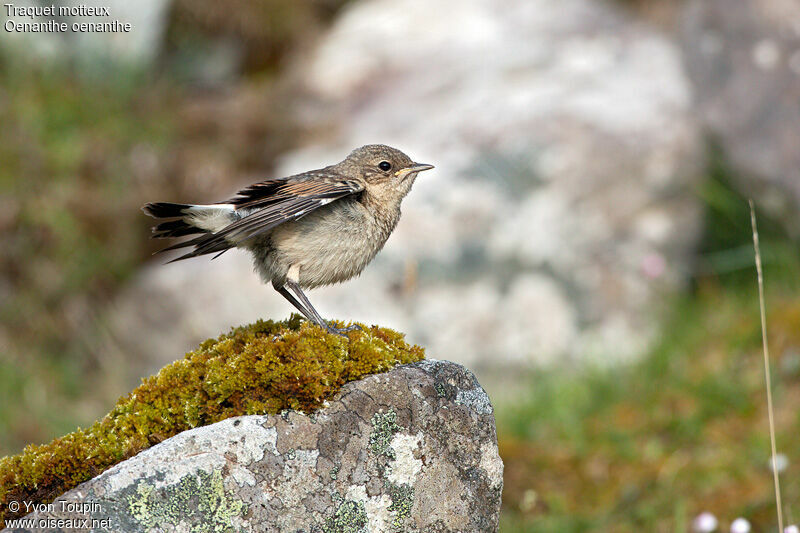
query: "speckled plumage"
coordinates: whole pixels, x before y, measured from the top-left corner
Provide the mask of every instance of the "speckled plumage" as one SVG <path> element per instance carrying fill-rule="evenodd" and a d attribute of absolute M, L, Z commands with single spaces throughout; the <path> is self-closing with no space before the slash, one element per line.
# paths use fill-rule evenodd
<path fill-rule="evenodd" d="M 340 333 L 323 321 L 300 290 L 344 281 L 358 275 L 382 248 L 399 220 L 401 200 L 408 194 L 419 172 L 433 167 L 415 163 L 404 153 L 384 145 L 367 145 L 353 151 L 341 162 L 327 167 L 284 178 L 270 179 L 251 185 L 226 202 L 209 205 L 153 203 L 144 206 L 144 211 L 155 218 L 175 218 L 154 227 L 154 237 L 162 238 L 200 235 L 165 249 L 194 248 L 176 260 L 214 253 L 220 254 L 233 247 L 247 249 L 253 254 L 256 269 L 264 282 L 268 282 L 311 320 L 335 332 Z"/>

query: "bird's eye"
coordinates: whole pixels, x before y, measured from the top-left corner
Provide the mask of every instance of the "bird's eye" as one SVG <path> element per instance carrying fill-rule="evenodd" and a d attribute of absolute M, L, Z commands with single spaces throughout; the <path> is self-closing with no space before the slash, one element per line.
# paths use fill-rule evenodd
<path fill-rule="evenodd" d="M 383 161 L 378 164 L 378 168 L 383 171 L 385 172 L 391 170 L 392 166 L 390 162 L 386 161 Z"/>

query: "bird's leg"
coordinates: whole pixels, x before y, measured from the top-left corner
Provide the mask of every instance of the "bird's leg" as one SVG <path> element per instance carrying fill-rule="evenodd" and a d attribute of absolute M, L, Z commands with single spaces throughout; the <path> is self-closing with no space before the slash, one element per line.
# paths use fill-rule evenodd
<path fill-rule="evenodd" d="M 279 290 L 284 297 L 305 315 L 307 319 L 319 326 L 327 329 L 328 325 L 314 308 L 299 287 L 300 264 L 294 264 L 289 267 L 284 284 Z M 292 290 L 299 299 L 299 301 L 287 291 L 287 287 Z"/>
<path fill-rule="evenodd" d="M 283 296 L 311 322 L 327 330 L 328 332 L 343 336 L 347 332 L 362 328 L 357 325 L 352 325 L 346 328 L 336 328 L 327 323 L 312 306 L 307 298 L 296 283 L 287 281 L 286 285 L 275 289 Z M 302 299 L 308 305 L 308 309 L 296 299 L 286 288 L 288 286 L 293 289 Z"/>
<path fill-rule="evenodd" d="M 302 291 L 297 283 L 292 281 L 287 281 L 285 287 L 291 290 L 300 302 L 303 307 L 307 309 L 310 315 L 309 319 L 316 324 L 324 328 L 327 328 L 327 323 L 319 314 Z"/>
<path fill-rule="evenodd" d="M 276 287 L 276 290 L 283 296 L 298 310 L 309 320 L 312 322 L 317 323 L 313 315 L 286 289 L 286 285 L 281 287 Z"/>
<path fill-rule="evenodd" d="M 288 269 L 283 286 L 279 287 L 275 286 L 276 290 L 281 294 L 310 321 L 332 333 L 344 336 L 346 333 L 355 329 L 363 329 L 357 325 L 353 325 L 347 328 L 336 328 L 327 323 L 316 310 L 301 289 L 299 283 L 300 265 L 294 264 Z M 289 291 L 293 291 L 294 297 Z"/>
<path fill-rule="evenodd" d="M 301 289 L 298 283 L 291 280 L 287 280 L 285 287 L 288 287 L 297 297 L 313 316 L 310 320 L 320 326 L 326 329 L 328 332 L 344 336 L 345 333 L 358 329 L 362 329 L 359 325 L 352 325 L 346 328 L 337 328 L 331 325 L 320 316 Z"/>

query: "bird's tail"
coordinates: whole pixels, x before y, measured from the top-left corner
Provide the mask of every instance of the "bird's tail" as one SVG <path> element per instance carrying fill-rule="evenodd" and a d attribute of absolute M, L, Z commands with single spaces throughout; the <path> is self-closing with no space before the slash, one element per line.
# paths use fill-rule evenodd
<path fill-rule="evenodd" d="M 146 203 L 142 208 L 146 214 L 158 219 L 172 219 L 160 223 L 153 227 L 152 238 L 173 238 L 199 234 L 200 237 L 181 242 L 158 251 L 160 252 L 196 245 L 203 235 L 213 233 L 225 227 L 238 219 L 234 206 L 230 204 L 196 205 L 163 202 Z"/>

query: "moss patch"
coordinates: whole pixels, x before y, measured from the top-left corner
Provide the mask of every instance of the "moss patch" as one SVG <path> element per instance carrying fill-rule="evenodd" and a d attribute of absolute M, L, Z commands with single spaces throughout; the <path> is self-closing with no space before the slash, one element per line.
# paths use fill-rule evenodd
<path fill-rule="evenodd" d="M 424 358 L 422 347 L 407 345 L 400 333 L 376 327 L 349 333 L 349 339 L 329 334 L 295 316 L 284 322 L 262 321 L 235 329 L 229 334 L 205 341 L 194 351 L 148 378 L 130 394 L 120 399 L 110 413 L 87 429 L 80 429 L 45 445 L 29 445 L 21 454 L 0 459 L 0 519 L 16 517 L 6 508 L 9 501 L 51 502 L 57 496 L 143 450 L 182 431 L 244 414 L 276 413 L 283 409 L 314 410 L 339 390 L 343 384 L 373 373 L 387 371 L 396 365 L 418 361 Z"/>

